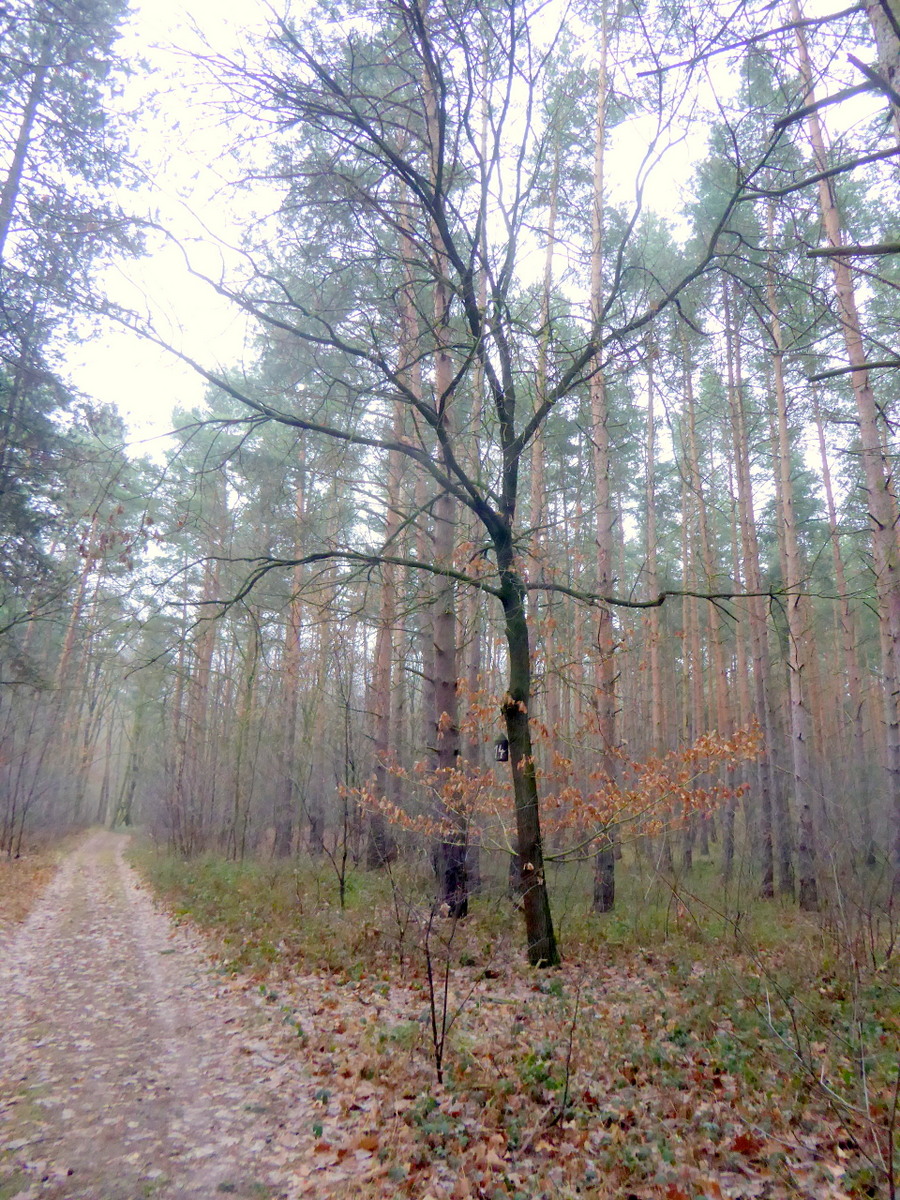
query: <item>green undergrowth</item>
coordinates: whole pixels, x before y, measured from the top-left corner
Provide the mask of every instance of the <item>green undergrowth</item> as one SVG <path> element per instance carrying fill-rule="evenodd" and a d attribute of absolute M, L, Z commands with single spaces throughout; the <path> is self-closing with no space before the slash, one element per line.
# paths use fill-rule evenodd
<path fill-rule="evenodd" d="M 132 859 L 166 902 L 175 919 L 191 919 L 218 938 L 226 964 L 236 970 L 256 971 L 280 963 L 337 971 L 348 967 L 367 941 L 366 920 L 356 920 L 374 900 L 371 896 L 359 903 L 360 884 L 350 881 L 346 913 L 330 902 L 326 880 L 316 870 L 287 863 L 233 862 L 208 856 L 186 861 L 142 846 L 133 851 Z M 370 881 L 361 876 L 362 890 L 371 892 Z"/>
<path fill-rule="evenodd" d="M 282 961 L 347 973 L 405 956 L 415 938 L 415 924 L 430 907 L 434 880 L 425 866 L 394 865 L 389 871 L 349 870 L 342 909 L 335 875 L 325 860 L 233 862 L 210 855 L 185 861 L 146 843 L 132 850 L 133 860 L 178 917 L 186 917 L 219 934 L 233 950 L 236 969 L 251 969 Z M 618 869 L 616 910 L 600 916 L 590 909 L 591 881 L 587 864 L 550 865 L 548 870 L 554 916 L 563 953 L 569 960 L 602 952 L 608 958 L 639 948 L 657 947 L 675 953 L 706 954 L 711 946 L 773 953 L 820 952 L 827 942 L 819 920 L 801 915 L 793 904 L 756 899 L 750 882 L 739 880 L 724 890 L 716 863 L 700 859 L 692 872 L 667 876 L 631 853 Z M 505 888 L 502 861 L 484 861 L 481 885 L 471 898 L 469 919 L 460 925 L 456 940 L 461 953 L 488 959 L 494 954 L 515 953 L 523 935 L 521 915 Z"/>

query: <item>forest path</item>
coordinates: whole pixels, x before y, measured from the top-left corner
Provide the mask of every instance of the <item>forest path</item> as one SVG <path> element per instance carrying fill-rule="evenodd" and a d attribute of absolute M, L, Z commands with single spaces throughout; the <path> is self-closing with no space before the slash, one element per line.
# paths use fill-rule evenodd
<path fill-rule="evenodd" d="M 24 924 L 0 936 L 0 1200 L 161 1200 L 232 1195 L 259 1199 L 289 1196 L 290 1167 L 311 1147 L 312 1089 L 283 1045 L 288 1033 L 261 1001 L 212 975 L 199 943 L 159 912 L 122 856 L 128 838 L 100 831 L 71 853 Z"/>

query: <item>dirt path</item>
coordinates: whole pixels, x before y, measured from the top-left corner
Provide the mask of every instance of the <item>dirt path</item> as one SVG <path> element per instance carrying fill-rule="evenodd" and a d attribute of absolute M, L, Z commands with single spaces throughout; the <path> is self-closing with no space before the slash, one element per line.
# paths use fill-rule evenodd
<path fill-rule="evenodd" d="M 69 857 L 25 923 L 0 940 L 0 1200 L 127 1200 L 234 1196 L 262 1199 L 290 1196 L 291 1169 L 308 1150 L 313 1120 L 311 1087 L 283 1046 L 288 1032 L 266 1005 L 212 974 L 198 944 L 157 910 L 122 857 L 126 838 L 98 832 Z"/>

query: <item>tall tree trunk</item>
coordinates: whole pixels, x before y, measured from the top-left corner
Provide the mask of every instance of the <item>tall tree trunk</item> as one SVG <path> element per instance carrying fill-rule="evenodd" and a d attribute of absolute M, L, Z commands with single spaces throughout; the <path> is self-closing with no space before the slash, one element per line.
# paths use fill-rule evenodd
<path fill-rule="evenodd" d="M 31 141 L 35 121 L 49 70 L 52 50 L 52 40 L 48 32 L 43 38 L 39 59 L 36 65 L 23 109 L 10 166 L 0 194 L 0 262 L 3 261 L 5 246 L 12 224 L 12 220 Z"/>
<path fill-rule="evenodd" d="M 683 744 L 690 747 L 706 728 L 703 658 L 701 648 L 700 625 L 697 596 L 688 596 L 682 600 L 682 662 Z M 684 585 L 694 591 L 699 591 L 703 585 L 698 567 L 695 522 L 696 502 L 691 492 L 689 475 L 685 472 L 682 477 L 682 559 Z M 708 854 L 708 832 L 703 814 L 692 814 L 685 820 L 682 837 L 683 865 L 689 872 L 693 867 L 693 850 L 698 831 L 701 839 L 700 854 Z"/>
<path fill-rule="evenodd" d="M 64 789 L 69 821 L 76 825 L 80 819 L 80 805 L 85 782 L 86 758 L 90 743 L 89 707 L 97 702 L 90 681 L 91 659 L 88 649 L 96 623 L 96 613 L 102 566 L 102 538 L 99 510 L 92 514 L 90 527 L 83 540 L 83 560 L 54 678 L 58 726 L 54 756 L 60 776 L 60 788 Z"/>
<path fill-rule="evenodd" d="M 185 720 L 181 762 L 179 766 L 179 790 L 180 844 L 176 847 L 180 853 L 190 857 L 206 848 L 209 831 L 209 819 L 214 801 L 216 782 L 212 769 L 211 690 L 212 671 L 218 636 L 218 622 L 210 614 L 210 604 L 218 597 L 221 550 L 225 541 L 226 515 L 226 491 L 224 478 L 216 472 L 206 494 L 211 508 L 208 554 L 204 561 L 198 621 L 200 628 L 193 645 L 193 663 L 186 682 Z"/>
<path fill-rule="evenodd" d="M 531 699 L 531 651 L 525 603 L 525 587 L 515 566 L 511 536 L 497 532 L 494 541 L 500 575 L 500 598 L 503 609 L 509 663 L 508 688 L 502 707 L 509 746 L 509 764 L 513 783 L 516 819 L 517 845 L 520 863 L 520 892 L 525 920 L 528 958 L 532 966 L 557 966 L 559 956 L 551 915 L 545 875 L 537 782 L 531 734 L 529 706 Z"/>
<path fill-rule="evenodd" d="M 248 742 L 248 737 L 256 701 L 261 644 L 260 630 L 254 620 L 249 627 L 250 646 L 245 649 L 235 741 L 235 754 L 233 770 L 233 787 L 231 816 L 226 843 L 226 853 L 236 861 L 243 861 L 245 855 L 247 830 L 253 795 L 253 771 L 244 771 Z"/>
<path fill-rule="evenodd" d="M 453 773 L 459 769 L 460 737 L 458 714 L 458 673 L 456 587 L 450 575 L 437 576 L 432 613 L 432 626 L 435 729 L 435 767 L 448 786 Z M 433 271 L 434 401 L 439 420 L 439 455 L 449 476 L 453 473 L 444 449 L 452 441 L 454 421 L 453 412 L 454 373 L 451 352 L 453 333 L 450 323 L 451 292 L 447 281 L 450 274 L 438 229 L 432 228 Z M 440 844 L 441 897 L 451 917 L 464 917 L 468 910 L 468 891 L 466 870 L 468 814 L 451 809 L 449 798 L 442 806 L 448 833 Z M 438 567 L 452 568 L 457 538 L 457 501 L 448 489 L 440 492 L 433 505 L 433 561 Z M 438 178 L 441 135 L 434 85 L 430 72 L 426 72 L 423 86 L 432 178 Z"/>
<path fill-rule="evenodd" d="M 590 383 L 592 467 L 595 505 L 596 589 L 600 595 L 611 595 L 614 589 L 615 515 L 610 487 L 611 465 L 608 399 L 604 377 L 598 363 Z M 591 277 L 591 313 L 596 337 L 599 333 L 603 315 L 603 255 L 604 179 L 607 95 L 609 86 L 608 71 L 608 40 L 606 4 L 603 0 L 600 16 L 600 36 L 594 133 L 594 164 L 592 210 Z M 611 610 L 603 605 L 599 611 L 593 701 L 600 744 L 600 769 L 612 782 L 619 775 L 619 765 L 617 760 L 615 635 Z M 611 831 L 603 836 L 595 861 L 592 907 L 596 913 L 611 912 L 615 905 L 615 845 Z"/>
<path fill-rule="evenodd" d="M 893 499 L 878 425 L 878 409 L 865 362 L 866 356 L 853 281 L 847 260 L 839 255 L 830 256 L 838 316 L 849 363 L 853 369 L 850 379 L 857 408 L 862 458 L 872 538 L 875 579 L 882 633 L 882 664 L 888 757 L 887 766 L 888 788 L 893 814 L 893 859 L 896 883 L 900 884 L 900 562 Z M 835 249 L 844 245 L 843 232 L 831 181 L 824 177 L 818 184 L 819 204 L 828 245 Z M 811 111 L 806 121 L 817 171 L 824 172 L 829 167 L 824 134 L 818 111 Z M 813 76 L 803 29 L 795 29 L 807 106 L 814 104 Z M 791 0 L 792 20 L 800 21 L 798 0 Z"/>
<path fill-rule="evenodd" d="M 644 487 L 645 503 L 645 559 L 646 593 L 650 599 L 655 599 L 661 590 L 659 577 L 656 499 L 656 403 L 655 366 L 656 348 L 652 338 L 648 337 L 645 343 L 647 386 L 646 454 Z M 652 606 L 644 619 L 645 645 L 649 663 L 650 690 L 648 735 L 646 741 L 646 749 L 652 757 L 663 753 L 665 742 L 663 723 L 663 691 L 661 661 L 661 631 L 660 606 Z M 665 823 L 661 837 L 661 861 L 666 870 L 673 870 L 672 838 L 669 826 L 672 816 L 671 810 L 662 814 Z"/>
<path fill-rule="evenodd" d="M 698 590 L 716 590 L 717 571 L 710 532 L 703 478 L 700 466 L 696 421 L 696 407 L 693 389 L 693 368 L 686 334 L 682 332 L 682 346 L 684 377 L 684 397 L 687 421 L 688 480 L 696 509 L 701 573 L 697 572 Z M 724 738 L 730 737 L 733 731 L 726 690 L 727 680 L 720 614 L 717 604 L 708 603 L 706 607 L 708 623 L 707 634 L 712 669 L 711 682 L 717 732 Z M 723 820 L 722 855 L 722 871 L 726 879 L 730 878 L 734 860 L 734 830 L 735 810 L 734 799 L 727 802 Z M 728 770 L 729 783 L 733 783 L 734 771 Z"/>
<path fill-rule="evenodd" d="M 875 851 L 869 782 L 867 778 L 870 754 L 867 748 L 865 700 L 857 651 L 857 634 L 855 616 L 851 605 L 840 541 L 840 532 L 823 423 L 817 395 L 813 392 L 812 403 L 821 463 L 821 473 L 827 508 L 834 574 L 839 603 L 838 614 L 840 648 L 843 656 L 854 751 L 849 771 L 843 772 L 845 787 L 856 792 L 859 802 L 864 861 L 870 866 L 875 863 Z"/>
<path fill-rule="evenodd" d="M 397 617 L 397 566 L 386 562 L 381 569 L 381 584 L 380 611 L 376 637 L 371 706 L 374 734 L 373 738 L 375 787 L 378 798 L 382 800 L 392 795 L 391 763 L 396 757 L 394 717 L 395 707 L 392 703 L 394 676 L 393 666 L 394 636 Z M 400 530 L 401 455 L 397 450 L 389 451 L 384 542 L 388 554 L 397 553 L 396 540 Z M 396 841 L 390 833 L 383 813 L 376 811 L 370 814 L 367 850 L 367 865 L 370 869 L 382 866 L 396 858 Z M 403 435 L 403 418 L 400 403 L 394 404 L 392 439 L 398 443 Z"/>
<path fill-rule="evenodd" d="M 797 859 L 800 908 L 810 911 L 818 909 L 818 888 L 816 874 L 816 839 L 809 751 L 810 724 L 806 694 L 806 657 L 809 614 L 797 534 L 793 484 L 791 473 L 791 450 L 784 371 L 784 347 L 772 257 L 774 242 L 774 211 L 771 202 L 768 207 L 767 226 L 769 250 L 767 269 L 767 296 L 769 311 L 769 330 L 773 345 L 772 357 L 778 441 L 778 491 L 780 499 L 784 588 L 788 630 L 788 662 L 792 776 L 793 793 L 798 817 Z"/>
<path fill-rule="evenodd" d="M 540 313 L 541 331 L 539 340 L 535 384 L 536 404 L 542 403 L 546 397 L 548 357 L 551 329 L 550 307 L 553 279 L 553 268 L 560 175 L 560 152 L 557 144 L 554 154 L 549 191 L 549 202 Z M 550 560 L 544 438 L 542 429 L 535 434 L 531 450 L 530 526 L 532 531 L 531 550 L 540 577 L 546 579 L 554 568 Z M 551 732 L 558 717 L 558 675 L 553 669 L 552 631 L 553 593 L 539 599 L 535 596 L 530 601 L 535 620 L 537 669 L 543 683 L 543 717 Z"/>
<path fill-rule="evenodd" d="M 292 592 L 285 630 L 281 679 L 281 738 L 279 750 L 279 766 L 276 790 L 273 854 L 278 858 L 288 858 L 292 853 L 297 811 L 295 779 L 298 708 L 302 660 L 301 638 L 303 623 L 303 567 L 297 566 L 292 571 Z M 302 555 L 302 539 L 306 514 L 306 483 L 305 440 L 302 434 L 298 447 L 298 475 L 294 498 L 295 559 Z"/>
<path fill-rule="evenodd" d="M 744 585 L 750 594 L 748 601 L 756 716 L 763 734 L 764 752 L 758 774 L 757 849 L 762 879 L 761 893 L 766 897 L 774 895 L 774 863 L 775 823 L 781 811 L 774 773 L 775 734 L 771 706 L 771 675 L 764 604 L 754 512 L 739 352 L 739 336 L 734 324 L 729 284 L 724 289 L 729 404 L 731 411 L 733 444 Z M 778 836 L 779 890 L 782 894 L 793 894 L 789 833 L 782 815 Z"/>
<path fill-rule="evenodd" d="M 900 3 L 896 0 L 865 0 L 865 10 L 871 26 L 875 40 L 878 58 L 878 71 L 893 93 L 889 100 L 889 105 L 897 137 L 900 141 L 900 105 L 895 98 L 900 91 Z"/>

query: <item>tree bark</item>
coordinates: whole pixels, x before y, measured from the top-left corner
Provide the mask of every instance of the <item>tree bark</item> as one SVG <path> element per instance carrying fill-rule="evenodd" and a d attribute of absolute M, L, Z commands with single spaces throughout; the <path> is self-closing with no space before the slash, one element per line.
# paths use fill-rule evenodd
<path fill-rule="evenodd" d="M 295 759 L 301 667 L 301 637 L 303 618 L 303 606 L 301 596 L 303 581 L 303 570 L 300 566 L 294 568 L 292 575 L 292 593 L 285 630 L 281 682 L 281 739 L 279 757 L 279 777 L 276 796 L 273 854 L 277 858 L 287 858 L 292 854 L 296 817 L 295 778 L 296 766 Z M 295 557 L 299 558 L 302 552 L 301 540 L 305 516 L 305 441 L 301 440 L 299 447 L 298 478 L 294 495 Z"/>
<path fill-rule="evenodd" d="M 875 40 L 878 59 L 878 69 L 882 77 L 895 93 L 900 92 L 900 38 L 897 31 L 900 26 L 900 3 L 896 0 L 866 0 L 865 10 L 871 26 Z M 889 104 L 896 135 L 900 141 L 900 105 L 892 98 Z"/>
<path fill-rule="evenodd" d="M 456 586 L 449 574 L 437 577 L 432 613 L 433 666 L 435 717 L 435 762 L 438 773 L 447 785 L 460 766 L 460 736 L 458 712 L 458 650 L 457 645 Z M 451 348 L 453 333 L 449 323 L 452 296 L 447 281 L 451 273 L 438 228 L 432 222 L 434 371 L 434 402 L 439 420 L 439 437 L 445 447 L 453 437 L 453 412 L 454 374 Z M 438 856 L 441 875 L 441 898 L 451 917 L 462 918 L 468 913 L 467 856 L 468 814 L 453 810 L 448 800 L 441 803 L 441 816 L 450 830 L 440 843 Z M 440 567 L 452 568 L 457 536 L 457 501 L 448 489 L 440 492 L 433 505 L 433 561 Z M 440 170 L 439 151 L 441 131 L 434 80 L 426 68 L 423 84 L 428 142 L 430 150 L 432 182 L 436 181 Z M 454 473 L 443 449 L 440 453 L 448 476 Z"/>
<path fill-rule="evenodd" d="M 882 633 L 882 670 L 884 678 L 884 705 L 887 741 L 887 774 L 894 829 L 892 853 L 896 883 L 900 883 L 900 562 L 893 498 L 878 425 L 878 409 L 865 362 L 866 356 L 853 281 L 847 260 L 838 254 L 830 258 L 839 321 L 850 366 L 854 368 L 850 378 L 857 409 L 874 560 L 876 590 Z M 843 231 L 830 180 L 824 177 L 818 184 L 819 205 L 829 247 L 840 248 L 843 244 Z M 827 167 L 825 138 L 818 112 L 811 111 L 806 121 L 817 170 L 822 173 Z M 803 28 L 795 29 L 807 106 L 814 102 L 813 76 Z M 792 19 L 800 20 L 799 4 L 792 0 Z"/>
<path fill-rule="evenodd" d="M 551 915 L 544 866 L 537 783 L 531 734 L 529 708 L 531 697 L 531 655 L 528 625 L 526 616 L 524 584 L 515 568 L 511 538 L 498 535 L 495 541 L 500 577 L 500 597 L 504 615 L 509 665 L 508 689 L 502 707 L 509 746 L 509 761 L 515 800 L 517 847 L 520 863 L 520 895 L 525 919 L 528 961 L 531 965 L 543 967 L 556 966 L 560 960 Z"/>
<path fill-rule="evenodd" d="M 762 588 L 749 462 L 749 451 L 742 388 L 738 333 L 733 322 L 733 309 L 729 287 L 726 283 L 723 296 L 725 313 L 729 403 L 731 416 L 744 585 L 750 594 L 748 600 L 750 635 L 753 658 L 753 676 L 756 716 L 763 734 L 764 750 L 758 772 L 757 851 L 762 879 L 761 891 L 764 897 L 773 896 L 775 884 L 774 871 L 775 822 L 778 822 L 779 892 L 793 895 L 793 884 L 789 830 L 774 778 L 773 761 L 775 738 L 771 704 L 771 672 L 767 640 L 766 619 Z"/>
<path fill-rule="evenodd" d="M 823 423 L 817 397 L 814 391 L 812 398 L 813 412 L 820 455 L 822 480 L 826 502 L 838 604 L 839 643 L 844 662 L 849 710 L 847 715 L 851 726 L 854 751 L 849 767 L 842 772 L 847 794 L 857 793 L 859 800 L 864 862 L 871 867 L 876 861 L 870 792 L 869 765 L 872 754 L 867 747 L 866 726 L 866 699 L 863 689 L 857 648 L 858 644 L 855 615 L 851 604 L 840 540 L 840 532 Z"/>
<path fill-rule="evenodd" d="M 613 593 L 615 516 L 611 493 L 611 456 L 608 403 L 605 379 L 598 365 L 590 380 L 591 437 L 595 512 L 596 588 L 600 595 Z M 606 108 L 608 87 L 608 39 L 606 2 L 601 5 L 599 55 L 594 132 L 594 158 L 591 259 L 591 314 L 596 337 L 600 330 L 603 313 L 603 238 Z M 618 776 L 616 716 L 616 688 L 615 635 L 611 610 L 604 606 L 599 612 L 594 680 L 593 705 L 600 742 L 600 768 L 611 781 Z M 611 831 L 603 836 L 595 861 L 592 907 L 598 913 L 611 912 L 615 905 L 615 845 Z"/>
<path fill-rule="evenodd" d="M 800 908 L 809 911 L 818 910 L 818 889 L 816 873 L 816 836 L 810 767 L 810 724 L 806 694 L 806 666 L 808 607 L 803 580 L 804 576 L 798 543 L 791 464 L 791 448 L 784 374 L 784 347 L 772 257 L 774 242 L 774 211 L 770 201 L 767 218 L 769 254 L 767 268 L 767 296 L 769 312 L 769 331 L 773 342 L 772 365 L 774 376 L 778 448 L 778 493 L 780 498 L 784 588 L 788 628 L 788 670 L 793 794 L 798 817 L 797 861 Z"/>
<path fill-rule="evenodd" d="M 31 141 L 33 129 L 49 68 L 52 43 L 50 36 L 46 34 L 43 40 L 39 60 L 35 67 L 33 76 L 24 107 L 9 169 L 0 196 L 0 262 L 3 261 L 5 247 L 12 224 L 12 220 Z"/>
<path fill-rule="evenodd" d="M 687 421 L 687 433 L 688 481 L 696 510 L 699 545 L 699 566 L 703 571 L 697 571 L 698 590 L 705 588 L 716 590 L 717 573 L 709 525 L 703 476 L 701 471 L 696 424 L 696 407 L 693 389 L 693 368 L 686 333 L 682 330 L 682 347 L 684 378 L 684 397 Z M 730 737 L 734 729 L 726 692 L 727 678 L 719 609 L 715 604 L 707 603 L 707 639 L 711 662 L 711 685 L 717 732 L 724 738 Z M 722 866 L 723 876 L 728 879 L 733 869 L 735 805 L 733 799 L 728 799 L 723 817 Z M 734 770 L 728 770 L 729 785 L 734 783 Z"/>

